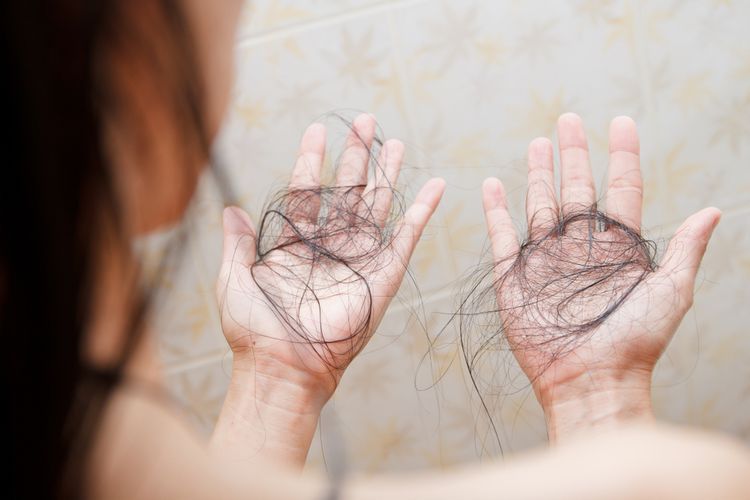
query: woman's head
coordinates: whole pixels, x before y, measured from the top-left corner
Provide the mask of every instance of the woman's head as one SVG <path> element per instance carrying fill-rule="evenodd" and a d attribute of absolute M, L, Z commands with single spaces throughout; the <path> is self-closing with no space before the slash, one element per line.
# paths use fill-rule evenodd
<path fill-rule="evenodd" d="M 96 410 L 116 383 L 141 320 L 144 303 L 136 292 L 136 272 L 129 251 L 131 237 L 162 225 L 176 222 L 182 215 L 204 165 L 229 98 L 231 83 L 231 44 L 241 1 L 161 0 L 134 2 L 123 0 L 23 0 L 0 5 L 0 52 L 6 72 L 1 84 L 7 132 L 2 136 L 6 177 L 0 185 L 0 331 L 4 340 L 4 379 L 12 382 L 10 418 L 14 487 L 23 487 L 23 496 L 49 496 L 58 492 L 64 464 L 80 453 L 81 436 L 64 429 L 78 429 L 85 413 Z M 108 323 L 118 337 L 114 355 L 96 360 L 88 355 L 91 323 Z M 101 283 L 104 275 L 119 288 L 129 311 L 105 310 L 103 318 L 94 318 L 100 296 L 110 292 Z"/>
<path fill-rule="evenodd" d="M 197 0 L 163 0 L 146 2 L 115 2 L 103 22 L 95 63 L 101 91 L 108 93 L 99 96 L 104 120 L 106 147 L 115 171 L 132 231 L 139 233 L 174 222 L 179 218 L 192 194 L 198 175 L 207 162 L 210 145 L 220 126 L 229 98 L 231 88 L 234 32 L 241 5 L 239 0 L 208 2 Z"/>

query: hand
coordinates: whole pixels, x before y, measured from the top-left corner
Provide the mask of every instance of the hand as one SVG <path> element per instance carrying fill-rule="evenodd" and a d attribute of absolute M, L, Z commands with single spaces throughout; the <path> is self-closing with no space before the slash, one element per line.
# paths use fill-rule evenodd
<path fill-rule="evenodd" d="M 721 215 L 716 208 L 705 209 L 687 219 L 674 235 L 659 266 L 654 265 L 648 244 L 640 238 L 642 195 L 638 137 L 634 121 L 625 117 L 615 118 L 610 127 L 610 162 L 605 214 L 595 210 L 597 199 L 589 161 L 587 142 L 580 118 L 572 113 L 561 116 L 558 125 L 561 172 L 561 194 L 559 204 L 555 192 L 552 142 L 539 138 L 530 143 L 527 203 L 529 242 L 521 248 L 508 212 L 503 186 L 497 179 L 488 179 L 483 186 L 484 205 L 496 266 L 496 293 L 505 336 L 522 369 L 526 373 L 545 412 L 552 440 L 582 427 L 607 425 L 623 419 L 651 419 L 650 386 L 654 367 L 692 303 L 695 276 L 711 234 Z"/>
<path fill-rule="evenodd" d="M 237 392 L 254 391 L 254 401 L 233 406 L 264 405 L 277 409 L 280 404 L 285 413 L 316 415 L 333 392 L 346 367 L 372 336 L 402 281 L 410 258 L 425 226 L 441 198 L 445 185 L 443 179 L 432 179 L 420 191 L 414 203 L 400 217 L 393 221 L 394 190 L 405 149 L 399 141 L 386 141 L 367 181 L 376 121 L 369 115 L 361 115 L 355 120 L 337 170 L 335 187 L 320 186 L 320 174 L 325 152 L 325 128 L 319 124 L 311 125 L 304 135 L 287 194 L 276 199 L 267 210 L 257 235 L 247 214 L 234 206 L 224 211 L 224 256 L 217 287 L 223 330 L 234 355 L 233 373 Z M 282 441 L 298 430 L 298 422 L 277 430 Z M 296 457 L 304 459 L 306 445 L 295 450 Z M 248 417 L 244 409 L 227 411 Z M 314 427 L 299 442 L 311 439 Z"/>

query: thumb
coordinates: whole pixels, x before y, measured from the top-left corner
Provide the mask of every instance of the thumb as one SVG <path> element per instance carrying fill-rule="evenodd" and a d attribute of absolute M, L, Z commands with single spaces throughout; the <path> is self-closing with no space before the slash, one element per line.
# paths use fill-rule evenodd
<path fill-rule="evenodd" d="M 716 208 L 706 208 L 691 216 L 678 228 L 671 240 L 661 263 L 660 272 L 670 278 L 677 286 L 680 297 L 688 304 L 692 303 L 694 285 L 697 272 L 711 236 L 721 217 L 721 212 Z"/>
<path fill-rule="evenodd" d="M 255 261 L 256 257 L 256 235 L 254 226 L 249 216 L 245 211 L 238 207 L 231 206 L 224 209 L 223 214 L 223 246 L 222 269 L 226 266 L 231 266 L 235 263 L 250 267 Z"/>

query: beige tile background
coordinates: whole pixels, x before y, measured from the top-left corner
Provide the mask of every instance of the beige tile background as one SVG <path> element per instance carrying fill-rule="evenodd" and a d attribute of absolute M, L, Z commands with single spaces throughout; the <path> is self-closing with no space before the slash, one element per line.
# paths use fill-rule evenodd
<path fill-rule="evenodd" d="M 524 155 L 527 142 L 537 135 L 552 135 L 556 116 L 569 109 L 583 115 L 590 136 L 596 179 L 604 180 L 607 124 L 614 115 L 629 114 L 638 121 L 642 135 L 646 190 L 645 227 L 649 236 L 664 240 L 684 216 L 706 205 L 716 205 L 726 212 L 703 266 L 696 302 L 657 370 L 655 396 L 657 415 L 666 420 L 725 430 L 750 443 L 750 292 L 750 225 L 750 2 L 742 0 L 483 0 L 255 0 L 246 8 L 237 44 L 237 78 L 235 98 L 218 150 L 245 207 L 256 217 L 270 191 L 287 177 L 303 127 L 331 110 L 366 110 L 375 113 L 386 137 L 398 137 L 408 144 L 407 194 L 431 174 L 447 178 L 449 190 L 411 265 L 421 287 L 422 303 L 394 305 L 370 346 L 352 365 L 325 415 L 309 461 L 318 465 L 345 460 L 350 470 L 391 470 L 446 465 L 498 453 L 448 333 L 440 339 L 441 346 L 427 359 L 428 341 L 418 319 L 434 334 L 453 308 L 452 284 L 478 261 L 486 242 L 478 195 L 482 179 L 491 174 L 504 178 L 517 210 L 524 191 Z M 231 364 L 219 327 L 212 292 L 220 248 L 220 201 L 208 181 L 203 185 L 192 209 L 185 263 L 164 286 L 169 298 L 160 310 L 161 347 L 174 393 L 185 403 L 200 428 L 209 433 L 217 414 Z M 545 440 L 544 423 L 531 393 L 512 362 L 498 354 L 499 392 L 490 402 L 506 454 Z"/>

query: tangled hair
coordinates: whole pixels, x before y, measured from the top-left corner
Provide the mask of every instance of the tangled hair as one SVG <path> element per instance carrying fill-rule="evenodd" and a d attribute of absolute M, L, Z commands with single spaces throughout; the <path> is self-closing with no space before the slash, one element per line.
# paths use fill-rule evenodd
<path fill-rule="evenodd" d="M 372 142 L 361 136 L 351 121 L 338 114 L 331 115 L 351 132 L 347 148 L 360 148 L 367 153 L 368 184 L 344 185 L 324 185 L 304 188 L 292 187 L 279 190 L 267 202 L 258 226 L 256 245 L 257 261 L 250 266 L 250 275 L 254 284 L 261 293 L 265 306 L 285 328 L 288 335 L 282 339 L 298 346 L 309 345 L 326 371 L 334 373 L 345 368 L 346 361 L 361 351 L 380 319 L 374 316 L 375 287 L 390 278 L 389 268 L 398 256 L 390 250 L 398 232 L 396 223 L 404 211 L 403 197 L 387 178 L 383 163 L 383 141 L 376 136 Z M 346 148 L 335 163 L 334 170 L 350 167 L 341 163 L 347 152 Z M 275 332 L 253 332 L 258 335 L 278 337 Z M 392 200 L 387 210 L 381 202 L 386 197 Z"/>
<path fill-rule="evenodd" d="M 533 229 L 521 244 L 518 252 L 475 271 L 463 289 L 457 314 L 460 342 L 465 363 L 486 415 L 492 420 L 485 396 L 497 395 L 497 383 L 492 380 L 497 371 L 495 352 L 509 350 L 517 357 L 527 360 L 526 375 L 533 380 L 541 376 L 551 365 L 591 339 L 598 327 L 610 318 L 633 293 L 649 274 L 656 270 L 656 244 L 643 238 L 639 232 L 591 206 L 558 215 L 555 221 L 542 229 L 530 224 Z M 498 431 L 491 422 L 492 431 L 500 444 Z"/>

